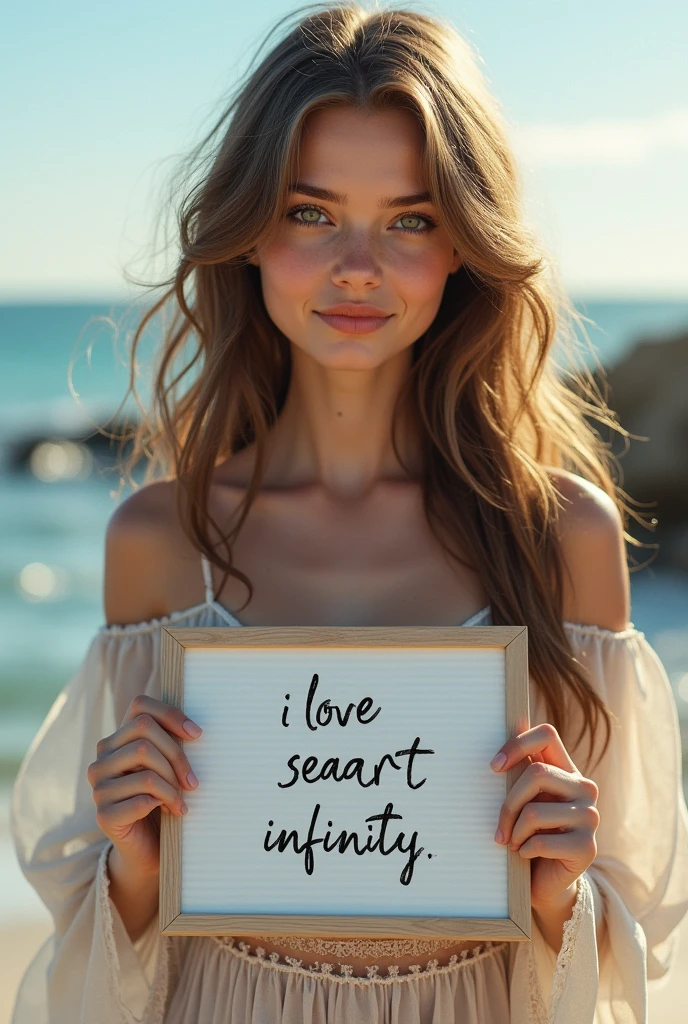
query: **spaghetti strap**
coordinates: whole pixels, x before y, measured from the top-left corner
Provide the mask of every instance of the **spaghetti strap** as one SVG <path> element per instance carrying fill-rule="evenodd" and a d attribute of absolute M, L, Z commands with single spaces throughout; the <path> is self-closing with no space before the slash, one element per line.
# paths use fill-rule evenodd
<path fill-rule="evenodd" d="M 211 566 L 209 561 L 205 555 L 201 552 L 201 560 L 204 583 L 205 583 L 205 599 L 206 603 L 211 604 L 215 603 L 212 581 Z"/>
<path fill-rule="evenodd" d="M 201 559 L 202 569 L 205 586 L 205 602 L 209 605 L 214 606 L 226 618 L 234 624 L 242 625 L 237 619 L 215 600 L 212 583 L 211 564 L 205 555 L 201 552 Z M 479 625 L 490 612 L 491 607 L 489 604 L 458 625 L 465 626 Z"/>

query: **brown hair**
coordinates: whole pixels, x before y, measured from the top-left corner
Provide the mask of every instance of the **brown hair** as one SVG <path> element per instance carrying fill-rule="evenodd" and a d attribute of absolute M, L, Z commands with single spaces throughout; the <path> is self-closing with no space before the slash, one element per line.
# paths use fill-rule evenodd
<path fill-rule="evenodd" d="M 127 474 L 143 455 L 148 460 L 145 482 L 170 474 L 179 484 L 179 514 L 190 540 L 226 573 L 243 581 L 252 595 L 251 581 L 232 565 L 232 544 L 261 485 L 266 437 L 283 406 L 290 382 L 290 343 L 269 318 L 261 296 L 259 270 L 247 261 L 285 215 L 289 181 L 294 181 L 301 127 L 311 110 L 335 103 L 378 110 L 390 105 L 405 107 L 419 119 L 425 138 L 424 162 L 428 186 L 464 264 L 447 281 L 440 309 L 431 327 L 414 343 L 412 367 L 394 410 L 393 441 L 402 410 L 416 421 L 423 451 L 422 488 L 428 522 L 447 552 L 461 561 L 455 542 L 470 555 L 489 595 L 494 624 L 528 624 L 530 673 L 544 698 L 550 720 L 561 734 L 568 694 L 578 702 L 592 745 L 600 717 L 605 720 L 608 746 L 612 716 L 573 655 L 562 621 L 564 564 L 556 530 L 561 498 L 545 466 L 559 467 L 579 473 L 611 495 L 623 517 L 641 518 L 629 507 L 611 472 L 618 465 L 589 419 L 625 434 L 584 364 L 567 381 L 558 373 L 551 351 L 558 334 L 573 354 L 573 324 L 582 320 L 563 293 L 549 261 L 524 224 L 517 171 L 498 104 L 488 92 L 470 46 L 452 27 L 424 14 L 399 9 L 366 11 L 356 3 L 303 8 L 278 24 L 281 38 L 246 77 L 225 111 L 191 155 L 187 190 L 178 210 L 179 250 L 176 270 L 162 285 L 164 293 L 141 319 L 132 342 L 129 392 L 135 392 L 136 349 L 145 327 L 156 314 L 171 310 L 157 364 L 152 407 L 133 431 Z M 209 491 L 215 465 L 253 442 L 256 450 L 255 470 L 233 529 L 224 538 L 226 557 L 219 554 L 210 536 Z"/>

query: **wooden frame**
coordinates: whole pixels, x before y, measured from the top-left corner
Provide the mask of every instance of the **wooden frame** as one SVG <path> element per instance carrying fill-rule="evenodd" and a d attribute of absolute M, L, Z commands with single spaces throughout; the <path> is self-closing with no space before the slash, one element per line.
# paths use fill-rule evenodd
<path fill-rule="evenodd" d="M 165 813 L 161 817 L 161 864 L 159 894 L 159 921 L 161 933 L 181 935 L 294 934 L 332 936 L 405 937 L 449 937 L 459 940 L 522 940 L 531 939 L 530 862 L 507 847 L 508 917 L 399 917 L 239 914 L 193 914 L 181 912 L 181 886 L 182 818 Z M 526 627 L 498 626 L 468 627 L 274 627 L 161 628 L 161 701 L 183 709 L 184 659 L 186 649 L 197 647 L 367 647 L 484 647 L 504 649 L 505 670 L 505 738 L 529 728 L 529 698 Z M 505 794 L 526 768 L 523 764 L 505 773 Z"/>

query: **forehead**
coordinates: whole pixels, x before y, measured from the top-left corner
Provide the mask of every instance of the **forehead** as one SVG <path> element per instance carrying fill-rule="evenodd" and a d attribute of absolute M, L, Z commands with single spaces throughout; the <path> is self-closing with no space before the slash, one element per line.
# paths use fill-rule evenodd
<path fill-rule="evenodd" d="M 409 193 L 425 187 L 422 165 L 424 142 L 422 129 L 417 120 L 409 111 L 397 108 L 383 111 L 370 112 L 348 107 L 316 109 L 306 118 L 299 148 L 299 180 L 346 193 L 356 190 L 381 196 Z"/>

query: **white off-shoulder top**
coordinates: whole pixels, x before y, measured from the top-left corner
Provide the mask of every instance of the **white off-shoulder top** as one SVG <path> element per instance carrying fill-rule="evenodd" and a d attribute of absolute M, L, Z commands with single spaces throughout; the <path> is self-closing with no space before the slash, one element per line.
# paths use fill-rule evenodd
<path fill-rule="evenodd" d="M 139 624 L 102 626 L 93 637 L 80 667 L 58 696 L 24 758 L 13 789 L 12 829 L 20 866 L 54 918 L 54 931 L 26 970 L 17 997 L 11 1024 L 380 1024 L 644 1024 L 647 1018 L 647 980 L 662 978 L 671 968 L 679 938 L 677 929 L 688 908 L 688 814 L 682 792 L 680 735 L 676 706 L 664 667 L 642 632 L 633 627 L 617 632 L 565 621 L 573 652 L 620 723 L 600 764 L 589 770 L 587 740 L 580 751 L 573 745 L 580 723 L 572 719 L 562 737 L 577 767 L 599 785 L 597 857 L 579 879 L 577 899 L 558 956 L 545 941 L 533 916 L 531 941 L 482 944 L 443 967 L 432 962 L 402 975 L 388 969 L 360 979 L 326 963 L 314 969 L 210 936 L 161 936 L 156 919 L 136 943 L 131 942 L 108 892 L 106 860 L 111 845 L 98 826 L 86 768 L 96 757 L 96 743 L 117 729 L 131 700 L 138 692 L 160 697 L 159 652 L 161 626 L 242 626 L 213 596 L 205 562 L 206 600 L 195 606 Z M 531 679 L 530 702 L 532 725 L 546 720 L 542 700 Z M 461 625 L 491 624 L 489 606 Z M 605 927 L 599 949 L 595 922 L 603 914 Z"/>

